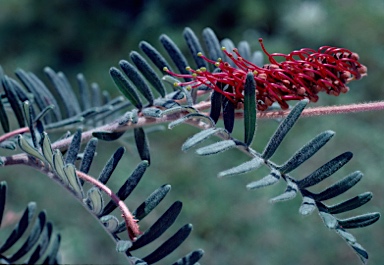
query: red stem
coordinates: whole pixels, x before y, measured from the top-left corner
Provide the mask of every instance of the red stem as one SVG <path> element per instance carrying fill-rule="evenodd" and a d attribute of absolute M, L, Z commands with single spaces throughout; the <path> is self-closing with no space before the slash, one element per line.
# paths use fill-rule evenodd
<path fill-rule="evenodd" d="M 76 170 L 76 173 L 78 177 L 88 182 L 104 191 L 118 206 L 121 212 L 122 212 L 122 216 L 125 222 L 128 232 L 129 238 L 133 241 L 135 240 L 137 236 L 141 234 L 137 221 L 131 213 L 125 203 L 105 185 L 96 179 L 80 171 Z"/>
<path fill-rule="evenodd" d="M 7 133 L 0 136 L 0 143 L 17 135 L 22 134 L 28 132 L 29 132 L 29 128 L 27 127 L 23 127 Z"/>

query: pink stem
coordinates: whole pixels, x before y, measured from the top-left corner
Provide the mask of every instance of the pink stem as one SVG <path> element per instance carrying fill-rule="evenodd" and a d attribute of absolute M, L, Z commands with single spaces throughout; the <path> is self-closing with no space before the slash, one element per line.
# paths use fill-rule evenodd
<path fill-rule="evenodd" d="M 324 115 L 342 114 L 363 112 L 384 110 L 384 101 L 380 101 L 378 102 L 364 103 L 344 105 L 338 106 L 329 106 L 319 107 L 307 108 L 302 111 L 301 117 L 308 117 Z M 267 119 L 272 118 L 281 118 L 287 116 L 291 110 L 283 110 L 285 111 L 262 112 L 258 112 L 258 117 Z M 238 116 L 241 117 L 241 115 Z M 243 113 L 238 113 L 241 114 Z"/>
<path fill-rule="evenodd" d="M 136 239 L 137 236 L 141 234 L 139 227 L 136 220 L 135 221 L 134 217 L 129 210 L 125 203 L 105 185 L 99 181 L 88 175 L 80 171 L 76 170 L 76 173 L 78 177 L 94 185 L 102 190 L 117 204 L 119 208 L 122 213 L 122 218 L 123 216 L 128 231 L 129 237 L 132 241 Z"/>
<path fill-rule="evenodd" d="M 380 102 L 364 103 L 336 106 L 317 107 L 304 109 L 301 116 L 306 117 L 325 115 L 340 114 L 384 110 L 384 101 L 378 101 Z M 116 122 L 113 122 L 104 126 L 87 131 L 82 134 L 82 141 L 88 141 L 92 136 L 92 132 L 97 131 L 103 131 L 114 132 L 123 131 L 134 128 L 169 122 L 173 121 L 182 116 L 178 115 L 174 116 L 166 116 L 159 118 L 153 118 L 139 117 L 138 122 L 134 124 L 129 122 L 127 125 L 120 125 Z M 264 112 L 258 111 L 256 116 L 261 119 L 268 119 L 283 118 L 289 114 L 290 110 L 279 110 L 277 111 L 266 111 Z M 55 149 L 65 150 L 73 138 L 71 137 L 52 143 L 52 148 Z M 199 111 L 205 110 L 210 108 L 210 102 L 206 101 L 202 101 L 195 105 L 193 107 Z M 235 118 L 243 118 L 243 113 L 237 112 Z M 207 115 L 207 113 L 201 113 Z"/>
<path fill-rule="evenodd" d="M 28 132 L 29 132 L 29 128 L 27 127 L 23 127 L 7 133 L 0 136 L 0 143 L 4 141 L 17 135 L 22 134 Z"/>

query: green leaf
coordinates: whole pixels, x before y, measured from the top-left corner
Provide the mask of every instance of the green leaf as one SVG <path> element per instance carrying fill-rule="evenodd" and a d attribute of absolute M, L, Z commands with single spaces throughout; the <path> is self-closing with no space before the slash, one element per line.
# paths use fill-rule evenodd
<path fill-rule="evenodd" d="M 162 117 L 163 113 L 162 110 L 161 110 L 157 108 L 144 108 L 141 112 L 141 114 L 145 117 L 154 118 L 158 118 Z"/>
<path fill-rule="evenodd" d="M 26 263 L 27 264 L 36 264 L 39 259 L 43 256 L 44 256 L 51 240 L 52 232 L 52 224 L 49 222 L 48 222 L 45 227 L 45 228 L 42 233 L 39 240 L 39 244 L 35 249 L 35 250 L 30 256 L 30 257 Z"/>
<path fill-rule="evenodd" d="M 344 239 L 350 244 L 351 243 L 356 243 L 357 240 L 356 239 L 353 235 L 348 232 L 347 232 L 342 228 L 338 227 L 340 228 L 336 228 L 336 232 Z"/>
<path fill-rule="evenodd" d="M 223 58 L 223 53 L 221 49 L 220 44 L 216 35 L 212 29 L 207 27 L 208 28 L 203 29 L 202 35 L 205 42 L 205 44 L 207 48 L 209 56 L 208 57 L 213 60 L 215 61 L 219 59 L 217 58 Z"/>
<path fill-rule="evenodd" d="M 304 196 L 303 199 L 302 203 L 299 209 L 299 213 L 303 215 L 308 215 L 312 213 L 316 208 L 316 203 L 313 198 L 306 196 Z"/>
<path fill-rule="evenodd" d="M 140 221 L 144 218 L 161 202 L 171 189 L 171 185 L 163 185 L 154 191 L 134 212 L 133 210 L 132 214 L 136 220 Z M 120 223 L 118 231 L 115 233 L 120 233 L 126 230 L 127 229 L 125 223 Z"/>
<path fill-rule="evenodd" d="M 145 261 L 149 264 L 152 264 L 160 260 L 165 257 L 171 253 L 185 241 L 185 240 L 189 235 L 192 230 L 192 226 L 191 224 L 187 224 L 180 228 L 177 232 L 154 251 L 143 259 Z"/>
<path fill-rule="evenodd" d="M 76 194 L 81 198 L 85 197 L 84 196 L 83 190 L 79 179 L 77 175 L 76 174 L 76 170 L 74 165 L 70 164 L 66 164 L 63 169 L 68 180 L 68 182 L 73 189 Z"/>
<path fill-rule="evenodd" d="M 169 123 L 168 127 L 169 129 L 173 129 L 176 126 L 186 122 L 191 119 L 197 118 L 198 119 L 206 121 L 208 124 L 208 126 L 213 127 L 214 125 L 214 123 L 212 119 L 211 118 L 199 113 L 189 113 L 183 117 Z"/>
<path fill-rule="evenodd" d="M 33 120 L 31 118 L 31 113 L 30 109 L 31 105 L 29 101 L 26 101 L 22 103 L 23 111 L 25 120 L 27 123 L 27 125 L 30 129 L 30 131 L 32 127 L 33 129 Z"/>
<path fill-rule="evenodd" d="M 178 69 L 180 73 L 185 74 L 189 74 L 189 71 L 186 70 L 187 64 L 188 66 L 187 61 L 185 57 L 181 52 L 177 45 L 166 35 L 162 34 L 159 39 L 164 48 L 167 52 L 174 63 Z M 186 82 L 187 81 L 192 80 L 189 78 L 184 78 Z"/>
<path fill-rule="evenodd" d="M 129 250 L 135 250 L 147 245 L 152 242 L 163 234 L 175 221 L 179 215 L 181 211 L 182 207 L 182 203 L 180 201 L 176 201 L 176 202 L 172 204 L 166 212 L 149 228 L 134 242 L 131 249 Z"/>
<path fill-rule="evenodd" d="M 197 262 L 201 259 L 204 253 L 205 252 L 201 249 L 197 249 L 199 250 L 196 250 L 187 254 L 187 255 L 181 258 L 171 265 L 189 265 L 198 264 Z"/>
<path fill-rule="evenodd" d="M 28 101 L 32 101 L 30 100 L 31 94 L 27 93 L 21 86 L 17 81 L 11 78 L 9 78 L 9 80 L 17 96 L 17 97 L 20 101 L 21 102 Z"/>
<path fill-rule="evenodd" d="M 122 253 L 122 252 L 126 252 L 132 245 L 132 242 L 129 240 L 119 240 L 116 245 L 116 251 Z"/>
<path fill-rule="evenodd" d="M 142 107 L 142 103 L 136 91 L 123 74 L 117 68 L 113 67 L 111 68 L 110 69 L 110 74 L 113 80 L 118 88 L 122 93 L 136 108 L 141 109 Z"/>
<path fill-rule="evenodd" d="M 279 171 L 283 174 L 289 173 L 290 172 L 299 166 L 312 156 L 319 150 L 333 137 L 334 133 L 333 131 L 325 131 L 317 136 L 309 142 L 306 144 L 291 157 L 286 163 L 281 166 L 280 165 Z"/>
<path fill-rule="evenodd" d="M 146 216 L 161 202 L 171 189 L 171 185 L 163 185 L 152 193 L 133 213 L 136 219 L 140 221 L 141 220 Z"/>
<path fill-rule="evenodd" d="M 32 202 L 30 202 L 24 212 L 21 218 L 15 227 L 12 232 L 0 248 L 0 253 L 3 253 L 14 245 L 16 241 L 18 241 L 23 235 L 27 230 L 32 222 L 33 221 L 36 209 L 36 203 Z"/>
<path fill-rule="evenodd" d="M 254 53 L 253 51 L 252 57 L 250 61 L 254 64 L 260 67 L 262 67 L 264 64 L 264 54 L 260 51 L 255 51 Z"/>
<path fill-rule="evenodd" d="M 140 49 L 145 53 L 148 57 L 158 68 L 161 72 L 163 72 L 163 68 L 166 67 L 170 70 L 172 71 L 172 69 L 168 63 L 165 59 L 152 45 L 147 42 L 143 41 L 142 40 L 139 44 Z"/>
<path fill-rule="evenodd" d="M 27 90 L 33 94 L 34 100 L 38 106 L 40 110 L 44 110 L 48 105 L 59 106 L 55 98 L 46 86 L 37 76 L 32 73 L 28 73 L 21 69 L 17 69 L 15 73 L 16 75 L 27 89 Z M 61 115 L 60 108 L 56 107 L 51 114 L 44 119 L 45 123 L 51 123 L 55 121 L 61 120 Z"/>
<path fill-rule="evenodd" d="M 251 60 L 251 50 L 248 42 L 246 41 L 240 41 L 238 45 L 238 50 L 242 57 L 243 58 L 247 60 Z"/>
<path fill-rule="evenodd" d="M 38 146 L 35 130 L 33 123 L 33 112 L 32 106 L 28 100 L 27 100 L 22 103 L 22 108 L 25 120 L 27 124 L 26 125 L 28 126 L 32 141 L 34 147 L 37 148 Z"/>
<path fill-rule="evenodd" d="M 29 233 L 28 237 L 21 247 L 10 257 L 9 256 L 9 261 L 10 263 L 14 263 L 21 258 L 31 250 L 35 245 L 38 241 L 41 234 L 44 228 L 46 220 L 46 216 L 45 211 L 41 212 L 40 213 L 36 219 Z"/>
<path fill-rule="evenodd" d="M 330 229 L 335 229 L 338 225 L 338 220 L 332 215 L 328 213 L 321 211 L 319 211 L 319 214 L 325 225 L 327 227 Z"/>
<path fill-rule="evenodd" d="M 87 197 L 84 201 L 85 203 L 88 207 L 95 215 L 99 215 L 103 210 L 104 206 L 104 200 L 101 192 L 99 188 L 93 187 L 87 191 Z"/>
<path fill-rule="evenodd" d="M 226 49 L 229 52 L 233 52 L 233 51 L 235 48 L 235 46 L 232 40 L 228 38 L 225 38 L 220 41 L 220 43 L 221 47 Z M 235 65 L 233 61 L 227 56 L 225 56 L 225 61 L 228 62 L 231 66 L 235 67 Z"/>
<path fill-rule="evenodd" d="M 230 139 L 231 140 L 226 140 L 220 141 L 210 145 L 197 149 L 196 152 L 198 155 L 202 155 L 203 156 L 215 154 L 226 151 L 236 146 L 236 142 Z"/>
<path fill-rule="evenodd" d="M 101 140 L 108 141 L 113 141 L 118 139 L 126 132 L 124 131 L 118 132 L 100 131 L 95 131 L 97 132 L 92 132 L 92 136 L 97 138 Z"/>
<path fill-rule="evenodd" d="M 119 225 L 119 221 L 115 216 L 111 215 L 105 215 L 107 216 L 103 216 L 99 219 L 101 223 L 105 226 L 108 231 L 113 234 L 117 229 Z"/>
<path fill-rule="evenodd" d="M 124 126 L 128 124 L 130 122 L 132 122 L 132 118 L 133 112 L 129 111 L 127 112 L 126 112 L 118 119 L 118 123 L 120 126 Z"/>
<path fill-rule="evenodd" d="M 2 148 L 10 150 L 15 150 L 16 148 L 16 143 L 14 141 L 6 140 L 0 143 L 0 148 Z"/>
<path fill-rule="evenodd" d="M 120 188 L 116 194 L 119 199 L 123 201 L 127 198 L 136 187 L 139 182 L 140 181 L 149 165 L 147 161 L 142 161 L 136 168 L 132 173 L 130 176 Z M 105 215 L 111 213 L 117 206 L 115 202 L 111 200 L 110 201 L 105 207 L 101 215 Z"/>
<path fill-rule="evenodd" d="M 102 97 L 99 85 L 96 83 L 92 83 L 91 86 L 91 102 L 94 108 L 95 107 L 100 107 L 102 104 Z"/>
<path fill-rule="evenodd" d="M 261 179 L 257 181 L 252 182 L 248 184 L 247 184 L 246 188 L 250 190 L 254 190 L 255 189 L 272 185 L 278 182 L 281 177 L 280 172 L 276 170 L 272 169 L 270 174 Z"/>
<path fill-rule="evenodd" d="M 235 117 L 235 106 L 228 98 L 224 98 L 222 102 L 223 107 L 223 111 L 222 115 L 223 115 L 224 126 L 226 130 L 230 133 L 232 133 L 234 127 Z"/>
<path fill-rule="evenodd" d="M 371 200 L 373 196 L 371 192 L 365 192 L 348 200 L 338 204 L 328 207 L 328 211 L 332 214 L 336 214 L 352 210 L 357 208 L 363 205 Z"/>
<path fill-rule="evenodd" d="M 104 167 L 99 175 L 98 179 L 101 183 L 106 184 L 112 174 L 117 166 L 123 155 L 124 155 L 125 149 L 124 147 L 119 147 L 114 153 L 108 161 Z"/>
<path fill-rule="evenodd" d="M 301 189 L 309 187 L 315 185 L 330 176 L 342 167 L 347 163 L 349 162 L 353 155 L 351 152 L 346 152 L 331 160 L 306 177 L 299 181 L 298 180 L 298 185 Z"/>
<path fill-rule="evenodd" d="M 1 181 L 0 184 L 0 226 L 3 219 L 4 212 L 6 200 L 7 192 L 7 183 L 5 181 Z"/>
<path fill-rule="evenodd" d="M 211 96 L 211 104 L 210 113 L 209 115 L 216 124 L 218 120 L 219 120 L 221 112 L 222 105 L 223 99 L 223 95 L 220 93 L 216 91 L 212 91 Z"/>
<path fill-rule="evenodd" d="M 147 163 L 150 164 L 150 152 L 148 140 L 144 131 L 143 128 L 139 127 L 141 128 L 134 128 L 134 136 L 137 149 L 141 160 L 145 160 L 149 162 Z"/>
<path fill-rule="evenodd" d="M 162 108 L 169 109 L 180 106 L 180 104 L 176 102 L 172 99 L 164 98 L 158 98 L 154 100 L 154 106 Z M 162 115 L 164 115 L 164 111 L 163 110 Z"/>
<path fill-rule="evenodd" d="M 82 134 L 82 130 L 80 129 L 78 129 L 75 134 L 74 134 L 71 142 L 68 148 L 65 159 L 65 164 L 75 164 L 80 149 Z"/>
<path fill-rule="evenodd" d="M 76 114 L 80 113 L 81 112 L 81 108 L 77 97 L 75 94 L 75 90 L 72 87 L 69 81 L 66 76 L 63 72 L 59 71 L 58 73 L 57 71 L 57 76 L 61 81 L 65 90 L 66 100 L 70 100 L 72 105 L 74 109 Z"/>
<path fill-rule="evenodd" d="M 51 129 L 62 128 L 66 126 L 82 122 L 85 120 L 84 117 L 80 116 L 75 116 L 53 123 L 51 123 L 45 126 L 46 129 Z"/>
<path fill-rule="evenodd" d="M 346 240 L 346 241 L 359 257 L 363 264 L 367 264 L 368 262 L 368 254 L 366 250 L 358 243 L 356 241 L 355 237 L 351 234 L 342 229 L 338 228 L 340 229 L 336 229 L 336 231 L 342 238 Z"/>
<path fill-rule="evenodd" d="M 148 265 L 148 263 L 144 261 L 143 260 L 133 256 L 126 256 L 127 260 L 128 260 L 129 264 L 136 265 Z M 198 265 L 197 263 L 196 265 Z"/>
<path fill-rule="evenodd" d="M 194 113 L 198 113 L 197 110 L 191 107 L 183 106 L 174 106 L 174 107 L 167 109 L 161 112 L 163 116 L 170 115 L 183 112 Z"/>
<path fill-rule="evenodd" d="M 52 87 L 54 88 L 61 100 L 62 105 L 65 110 L 66 117 L 72 117 L 76 115 L 81 112 L 80 106 L 72 88 L 69 84 L 67 79 L 64 74 L 60 72 L 56 73 L 54 70 L 49 67 L 45 67 L 44 70 L 45 73 L 51 81 L 53 85 Z"/>
<path fill-rule="evenodd" d="M 88 173 L 92 163 L 94 157 L 96 153 L 96 149 L 97 143 L 98 142 L 97 138 L 92 138 L 87 144 L 84 150 L 84 152 L 80 167 L 80 171 L 85 173 L 87 174 Z"/>
<path fill-rule="evenodd" d="M 197 68 L 199 68 L 203 67 L 207 68 L 207 63 L 204 59 L 197 55 L 198 53 L 203 51 L 202 47 L 197 37 L 193 31 L 188 27 L 186 27 L 183 32 L 183 36 L 187 44 L 191 54 L 196 64 Z"/>
<path fill-rule="evenodd" d="M 143 96 L 148 100 L 149 104 L 149 105 L 153 105 L 154 96 L 153 96 L 152 92 L 147 84 L 141 75 L 132 64 L 131 65 L 128 61 L 122 60 L 119 63 L 120 67 L 136 87 Z"/>
<path fill-rule="evenodd" d="M 368 213 L 363 215 L 357 216 L 351 218 L 340 220 L 339 219 L 339 224 L 342 228 L 346 229 L 359 228 L 368 226 L 374 223 L 379 220 L 380 216 L 380 213 L 376 212 L 374 213 Z"/>
<path fill-rule="evenodd" d="M 60 150 L 56 149 L 53 152 L 53 160 L 54 168 L 58 176 L 62 181 L 65 185 L 69 185 L 68 180 L 64 171 L 64 160 Z"/>
<path fill-rule="evenodd" d="M 51 244 L 50 250 L 46 258 L 42 264 L 51 264 L 58 263 L 57 258 L 58 251 L 60 246 L 61 238 L 60 234 L 59 236 L 58 234 L 54 239 L 52 243 Z"/>
<path fill-rule="evenodd" d="M 2 80 L 2 84 L 5 92 L 5 94 L 17 119 L 20 128 L 26 126 L 24 117 L 22 109 L 22 103 L 18 97 L 15 90 L 10 78 L 8 76 L 4 76 Z"/>
<path fill-rule="evenodd" d="M 253 140 L 256 128 L 256 84 L 253 72 L 248 72 L 246 78 L 244 89 L 244 143 L 248 146 L 250 146 Z"/>
<path fill-rule="evenodd" d="M 48 114 L 54 110 L 55 109 L 55 105 L 52 104 L 47 106 L 43 109 L 42 109 L 40 113 L 34 117 L 34 121 L 32 122 L 36 122 L 42 119 L 48 115 L 46 114 Z"/>
<path fill-rule="evenodd" d="M 280 124 L 278 128 L 273 135 L 269 141 L 263 152 L 262 157 L 267 160 L 272 157 L 272 156 L 275 152 L 287 134 L 296 122 L 309 101 L 305 99 L 297 103 L 293 109 L 292 109 L 288 115 Z"/>
<path fill-rule="evenodd" d="M 363 176 L 362 172 L 357 171 L 350 174 L 338 182 L 334 184 L 318 194 L 313 194 L 314 199 L 317 201 L 321 201 L 330 199 L 335 197 L 345 192 L 351 188 L 359 182 Z"/>
<path fill-rule="evenodd" d="M 198 133 L 197 133 L 185 141 L 183 145 L 182 146 L 182 151 L 186 151 L 192 147 L 202 142 L 206 139 L 215 134 L 222 134 L 228 137 L 229 137 L 229 135 L 227 131 L 225 129 L 221 128 L 210 128 L 203 130 Z"/>
<path fill-rule="evenodd" d="M 82 110 L 86 110 L 91 108 L 92 107 L 91 102 L 89 99 L 91 98 L 91 94 L 90 94 L 88 82 L 86 80 L 83 74 L 81 73 L 80 72 L 77 76 L 77 81 L 79 89 L 80 98 L 82 107 Z"/>
<path fill-rule="evenodd" d="M 218 177 L 224 177 L 236 175 L 246 173 L 255 170 L 261 166 L 263 164 L 264 160 L 258 157 L 254 157 L 253 159 L 244 163 L 240 165 L 227 170 L 223 171 L 218 174 Z"/>
<path fill-rule="evenodd" d="M 0 122 L 2 126 L 4 133 L 8 133 L 10 130 L 8 117 L 4 107 L 4 105 L 1 99 L 0 100 Z"/>
<path fill-rule="evenodd" d="M 31 146 L 25 138 L 21 135 L 19 135 L 18 138 L 18 142 L 20 149 L 27 153 L 28 154 L 44 162 L 45 161 L 46 161 L 42 154 L 35 148 Z"/>
<path fill-rule="evenodd" d="M 133 62 L 139 70 L 145 77 L 159 93 L 161 97 L 165 97 L 166 93 L 166 91 L 163 84 L 158 76 L 154 70 L 147 62 L 138 52 L 134 51 L 130 52 L 130 57 Z"/>
<path fill-rule="evenodd" d="M 53 167 L 54 167 L 53 154 L 53 153 L 50 140 L 46 132 L 43 132 L 42 137 L 42 143 L 41 148 L 42 146 L 42 152 L 45 158 L 49 164 Z"/>
<path fill-rule="evenodd" d="M 271 203 L 275 203 L 277 202 L 290 200 L 296 197 L 298 190 L 296 183 L 295 183 L 288 178 L 287 179 L 287 187 L 284 193 L 271 199 L 270 200 Z"/>

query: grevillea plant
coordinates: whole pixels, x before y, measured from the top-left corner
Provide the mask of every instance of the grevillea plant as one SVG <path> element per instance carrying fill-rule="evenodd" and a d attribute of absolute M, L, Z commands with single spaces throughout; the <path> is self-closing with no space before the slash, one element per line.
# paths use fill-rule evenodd
<path fill-rule="evenodd" d="M 202 45 L 193 31 L 187 27 L 183 35 L 197 67 L 194 71 L 177 45 L 166 35 L 160 36 L 160 41 L 180 73 L 150 44 L 144 41 L 139 44 L 142 53 L 133 50 L 129 55 L 131 59 L 119 61 L 120 69 L 114 66 L 109 70 L 115 84 L 125 97 L 111 98 L 107 92 L 101 92 L 97 84 L 89 84 L 81 73 L 77 76 L 78 94 L 74 90 L 64 74 L 47 67 L 43 70 L 52 83 L 53 92 L 34 74 L 20 69 L 16 70 L 17 81 L 0 71 L 0 75 L 3 91 L 0 103 L 0 120 L 4 133 L 0 138 L 0 147 L 13 150 L 18 146 L 21 152 L 0 157 L 1 166 L 25 165 L 38 170 L 61 185 L 80 201 L 98 221 L 116 243 L 116 250 L 125 254 L 130 264 L 152 264 L 158 262 L 176 249 L 189 235 L 192 229 L 191 224 L 186 224 L 167 240 L 145 257 L 137 257 L 134 251 L 158 239 L 174 222 L 181 210 L 182 204 L 177 200 L 147 231 L 142 231 L 139 224 L 163 199 L 170 190 L 170 184 L 157 188 L 135 211 L 130 211 L 127 206 L 129 196 L 136 187 L 150 165 L 151 158 L 148 140 L 143 127 L 167 122 L 169 129 L 185 123 L 200 128 L 200 132 L 187 139 L 180 149 L 187 151 L 214 135 L 218 137 L 219 141 L 196 149 L 198 155 L 206 156 L 224 152 L 230 149 L 237 149 L 250 157 L 249 161 L 218 173 L 218 177 L 227 177 L 253 171 L 264 165 L 270 172 L 267 176 L 253 181 L 245 187 L 250 190 L 272 185 L 284 180 L 286 184 L 285 192 L 270 201 L 275 202 L 293 199 L 298 194 L 303 198 L 299 213 L 306 216 L 317 210 L 326 227 L 333 230 L 343 238 L 364 264 L 368 261 L 368 254 L 348 229 L 369 226 L 380 218 L 380 213 L 369 213 L 344 219 L 336 216 L 357 208 L 371 200 L 373 194 L 366 192 L 334 205 L 328 205 L 325 201 L 344 193 L 360 181 L 364 175 L 358 170 L 318 193 L 308 189 L 325 180 L 351 160 L 352 152 L 346 152 L 336 156 L 307 176 L 297 176 L 292 172 L 322 148 L 334 135 L 333 131 L 324 131 L 305 144 L 284 163 L 278 164 L 272 160 L 281 143 L 300 116 L 379 109 L 384 107 L 379 103 L 346 106 L 305 109 L 309 101 L 317 101 L 319 92 L 337 95 L 348 91 L 347 83 L 359 79 L 367 73 L 367 68 L 359 62 L 358 55 L 346 49 L 323 46 L 317 50 L 303 49 L 286 54 L 268 53 L 260 39 L 262 51 L 268 56 L 269 63 L 263 65 L 260 51 L 252 54 L 247 42 L 241 42 L 236 49 L 231 40 L 225 39 L 220 43 L 213 31 L 208 28 L 202 30 L 207 56 L 203 55 Z M 60 235 L 52 236 L 52 224 L 45 221 L 45 211 L 34 220 L 33 213 L 35 206 L 32 202 L 0 250 L 2 263 L 26 262 L 31 263 L 60 263 L 59 252 Z M 115 193 L 107 184 L 124 153 L 124 148 L 117 149 L 97 177 L 90 176 L 89 171 L 95 158 L 97 141 L 122 140 L 125 132 L 132 128 L 140 162 Z M 253 144 L 257 120 L 261 118 L 283 118 L 262 152 L 257 152 Z M 197 264 L 204 252 L 198 248 L 172 264 Z M 232 134 L 235 119 L 243 118 L 244 138 L 236 139 Z M 51 140 L 50 131 L 66 128 L 76 129 L 73 134 L 68 133 L 57 139 Z M 6 183 L 0 184 L 0 218 L 4 211 Z M 11 111 L 16 118 L 19 128 L 11 128 L 8 117 Z M 14 244 L 22 245 L 15 253 L 4 253 Z M 291 109 L 287 102 L 292 100 L 299 100 Z M 218 126 L 217 121 L 222 118 L 224 122 L 224 129 Z M 24 233 L 29 234 L 23 244 L 19 242 Z M 177 84 L 167 89 L 167 83 Z M 276 110 L 274 101 L 282 108 Z"/>

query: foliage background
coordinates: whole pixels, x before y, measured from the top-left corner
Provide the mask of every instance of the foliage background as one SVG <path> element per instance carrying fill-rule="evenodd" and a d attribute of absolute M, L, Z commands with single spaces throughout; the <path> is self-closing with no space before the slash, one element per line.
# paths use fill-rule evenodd
<path fill-rule="evenodd" d="M 336 98 L 324 96 L 317 105 L 350 103 L 384 99 L 382 76 L 384 69 L 384 36 L 382 27 L 384 20 L 384 2 L 380 0 L 363 1 L 353 0 L 305 1 L 301 0 L 283 1 L 251 0 L 231 1 L 217 0 L 211 1 L 197 0 L 193 1 L 149 0 L 144 1 L 68 0 L 33 1 L 29 0 L 2 0 L 0 6 L 0 63 L 9 76 L 18 67 L 35 73 L 45 80 L 42 71 L 44 65 L 63 71 L 76 86 L 75 75 L 82 71 L 89 81 L 95 81 L 114 95 L 119 95 L 108 73 L 109 66 L 116 66 L 120 59 L 127 59 L 130 51 L 136 49 L 140 40 L 145 40 L 159 47 L 158 36 L 164 32 L 171 37 L 185 50 L 181 32 L 187 25 L 197 33 L 209 25 L 221 39 L 229 36 L 236 42 L 246 38 L 254 49 L 258 49 L 257 38 L 262 37 L 269 52 L 287 52 L 304 47 L 317 48 L 324 45 L 345 47 L 359 54 L 362 62 L 368 66 L 368 77 L 351 85 L 351 92 Z M 180 147 L 184 140 L 197 131 L 185 125 L 170 131 L 156 132 L 149 136 L 152 154 L 152 164 L 127 206 L 134 209 L 156 188 L 165 183 L 170 183 L 174 189 L 157 212 L 150 214 L 154 221 L 174 200 L 183 200 L 184 208 L 179 225 L 190 222 L 195 225 L 193 235 L 163 264 L 169 264 L 190 250 L 202 247 L 206 252 L 201 264 L 311 264 L 315 265 L 334 264 L 360 264 L 356 256 L 339 237 L 325 228 L 316 214 L 305 218 L 298 214 L 299 199 L 271 206 L 267 200 L 282 191 L 284 185 L 255 192 L 246 192 L 245 184 L 264 175 L 263 170 L 237 178 L 219 180 L 215 177 L 218 172 L 245 161 L 246 157 L 235 151 L 207 159 L 198 157 L 191 152 L 182 153 Z M 384 144 L 382 140 L 383 123 L 382 112 L 377 112 L 301 119 L 288 137 L 275 160 L 282 162 L 307 141 L 322 131 L 330 129 L 337 133 L 327 147 L 295 172 L 296 176 L 304 176 L 340 153 L 349 150 L 355 154 L 354 159 L 331 179 L 334 181 L 355 170 L 361 170 L 366 174 L 362 182 L 346 194 L 346 198 L 368 190 L 374 192 L 374 200 L 358 212 L 381 211 L 384 205 L 382 170 Z M 1 168 L 1 179 L 6 179 L 10 187 L 8 208 L 21 211 L 29 200 L 37 201 L 40 207 L 47 209 L 49 216 L 63 236 L 62 257 L 64 263 L 122 263 L 126 260 L 115 253 L 113 243 L 81 206 L 62 189 L 40 174 L 32 174 L 24 168 Z M 99 143 L 97 165 L 92 169 L 95 176 L 115 149 L 122 144 L 126 145 L 127 151 L 113 178 L 117 188 L 139 161 L 132 139 L 120 143 Z M 371 264 L 383 264 L 384 224 L 380 221 L 371 227 L 353 231 L 358 240 L 371 254 Z M 254 145 L 260 151 L 278 124 L 273 121 L 260 121 Z M 241 138 L 241 128 L 234 132 Z M 150 224 L 142 223 L 144 229 Z"/>

